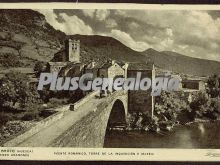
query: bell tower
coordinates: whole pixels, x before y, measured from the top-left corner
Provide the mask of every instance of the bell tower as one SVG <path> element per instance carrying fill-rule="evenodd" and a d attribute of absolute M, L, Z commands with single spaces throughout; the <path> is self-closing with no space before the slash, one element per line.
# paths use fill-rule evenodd
<path fill-rule="evenodd" d="M 74 40 L 68 39 L 66 42 L 67 58 L 68 61 L 70 62 L 74 62 L 79 63 L 80 61 L 80 40 Z"/>

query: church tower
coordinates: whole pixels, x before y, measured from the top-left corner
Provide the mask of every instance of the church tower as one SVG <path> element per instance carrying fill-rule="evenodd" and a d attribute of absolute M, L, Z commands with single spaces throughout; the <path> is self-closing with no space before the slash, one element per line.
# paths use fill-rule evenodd
<path fill-rule="evenodd" d="M 70 39 L 69 38 L 66 42 L 67 58 L 68 61 L 70 62 L 74 62 L 79 63 L 80 61 L 80 40 L 73 40 L 73 41 Z"/>

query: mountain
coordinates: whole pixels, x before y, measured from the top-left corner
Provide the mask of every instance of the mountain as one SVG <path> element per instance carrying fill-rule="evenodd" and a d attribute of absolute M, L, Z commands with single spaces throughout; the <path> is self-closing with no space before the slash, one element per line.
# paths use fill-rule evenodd
<path fill-rule="evenodd" d="M 64 47 L 64 42 L 67 38 L 80 39 L 81 43 L 81 53 L 83 62 L 88 62 L 92 60 L 99 60 L 104 61 L 107 59 L 115 59 L 123 61 L 134 61 L 145 60 L 145 57 L 139 53 L 127 47 L 117 40 L 109 37 L 80 35 L 66 36 L 63 32 L 56 30 L 50 25 L 47 22 L 44 15 L 36 11 L 30 10 L 11 10 L 0 10 L 0 62 L 1 58 L 5 58 L 5 54 L 10 54 L 16 57 L 18 57 L 23 64 L 22 67 L 32 67 L 36 61 L 49 61 L 53 58 L 54 54 Z"/>
<path fill-rule="evenodd" d="M 68 38 L 80 40 L 80 42 L 82 61 L 86 63 L 93 60 L 101 61 L 105 61 L 108 59 L 113 59 L 126 62 L 138 62 L 142 61 L 143 62 L 148 60 L 147 58 L 138 52 L 137 52 L 126 46 L 119 41 L 113 38 L 105 36 L 91 35 L 92 36 L 84 35 L 73 35 Z"/>
<path fill-rule="evenodd" d="M 159 67 L 160 68 L 173 71 L 178 73 L 182 73 L 191 75 L 204 76 L 208 76 L 213 74 L 217 74 L 220 75 L 220 62 L 209 60 L 202 59 L 196 58 L 191 57 L 180 54 L 175 52 L 167 51 L 160 52 L 151 48 L 143 52 L 142 53 L 142 54 L 154 62 L 155 66 Z"/>
<path fill-rule="evenodd" d="M 0 10 L 0 58 L 6 54 L 10 54 L 19 58 L 22 63 L 24 67 L 32 66 L 34 62 L 38 60 L 43 61 L 48 60 L 52 58 L 54 53 L 58 51 L 63 43 L 61 42 L 63 37 L 65 39 L 65 35 L 63 32 L 55 30 L 54 28 L 47 23 L 45 17 L 37 11 L 29 10 L 16 10 Z"/>
<path fill-rule="evenodd" d="M 104 62 L 109 59 L 113 59 L 125 62 L 143 62 L 150 61 L 154 62 L 157 67 L 163 69 L 170 70 L 175 72 L 196 75 L 202 76 L 210 75 L 215 73 L 220 74 L 220 62 L 213 61 L 193 58 L 176 53 L 167 51 L 165 52 L 160 52 L 153 49 L 149 49 L 143 52 L 137 52 L 126 46 L 119 41 L 111 37 L 94 35 L 78 35 L 66 36 L 63 32 L 56 30 L 49 24 L 47 22 L 44 15 L 36 11 L 30 10 L 16 10 L 0 10 L 0 68 L 1 66 L 1 60 L 4 60 L 6 54 L 10 54 L 9 62 L 11 57 L 17 57 L 22 63 L 23 68 L 32 68 L 37 61 L 49 61 L 54 58 L 54 54 L 64 49 L 64 41 L 68 38 L 76 39 L 80 40 L 80 45 L 82 60 L 82 62 L 87 63 L 93 60 Z"/>

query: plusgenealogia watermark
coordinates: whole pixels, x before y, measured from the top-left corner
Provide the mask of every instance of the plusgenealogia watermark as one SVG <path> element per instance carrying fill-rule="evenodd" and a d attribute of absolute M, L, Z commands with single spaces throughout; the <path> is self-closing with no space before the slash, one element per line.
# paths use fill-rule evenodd
<path fill-rule="evenodd" d="M 93 78 L 93 74 L 92 73 L 88 73 L 84 74 L 80 77 L 58 77 L 58 72 L 53 72 L 55 73 L 41 73 L 39 82 L 38 86 L 38 90 L 43 90 L 44 86 L 46 86 L 50 85 L 50 90 L 58 90 L 56 91 L 65 90 L 73 91 L 79 89 L 80 89 L 84 91 L 88 91 L 107 90 L 111 92 L 114 90 L 118 91 L 119 90 L 142 90 L 146 91 L 150 89 L 151 91 L 151 95 L 154 96 L 159 96 L 162 90 L 169 91 L 176 91 L 178 90 L 180 81 L 179 78 L 174 77 L 170 78 L 166 76 L 164 77 L 157 77 L 152 79 L 147 77 L 143 78 L 141 78 L 141 72 L 137 72 L 137 74 L 135 78 L 127 78 L 119 77 L 114 79 L 112 78 L 107 78 L 101 77 Z"/>

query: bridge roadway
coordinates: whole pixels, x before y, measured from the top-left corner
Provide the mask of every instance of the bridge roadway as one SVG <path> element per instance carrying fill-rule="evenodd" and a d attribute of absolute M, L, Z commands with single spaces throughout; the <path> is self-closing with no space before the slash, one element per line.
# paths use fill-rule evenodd
<path fill-rule="evenodd" d="M 72 125 L 91 112 L 102 102 L 106 101 L 107 97 L 101 98 L 102 99 L 96 98 L 95 96 L 89 100 L 74 111 L 68 111 L 64 112 L 64 116 L 60 119 L 49 126 L 45 128 L 39 132 L 30 137 L 21 143 L 16 146 L 18 147 L 49 147 L 52 142 L 63 133 L 69 129 Z"/>

